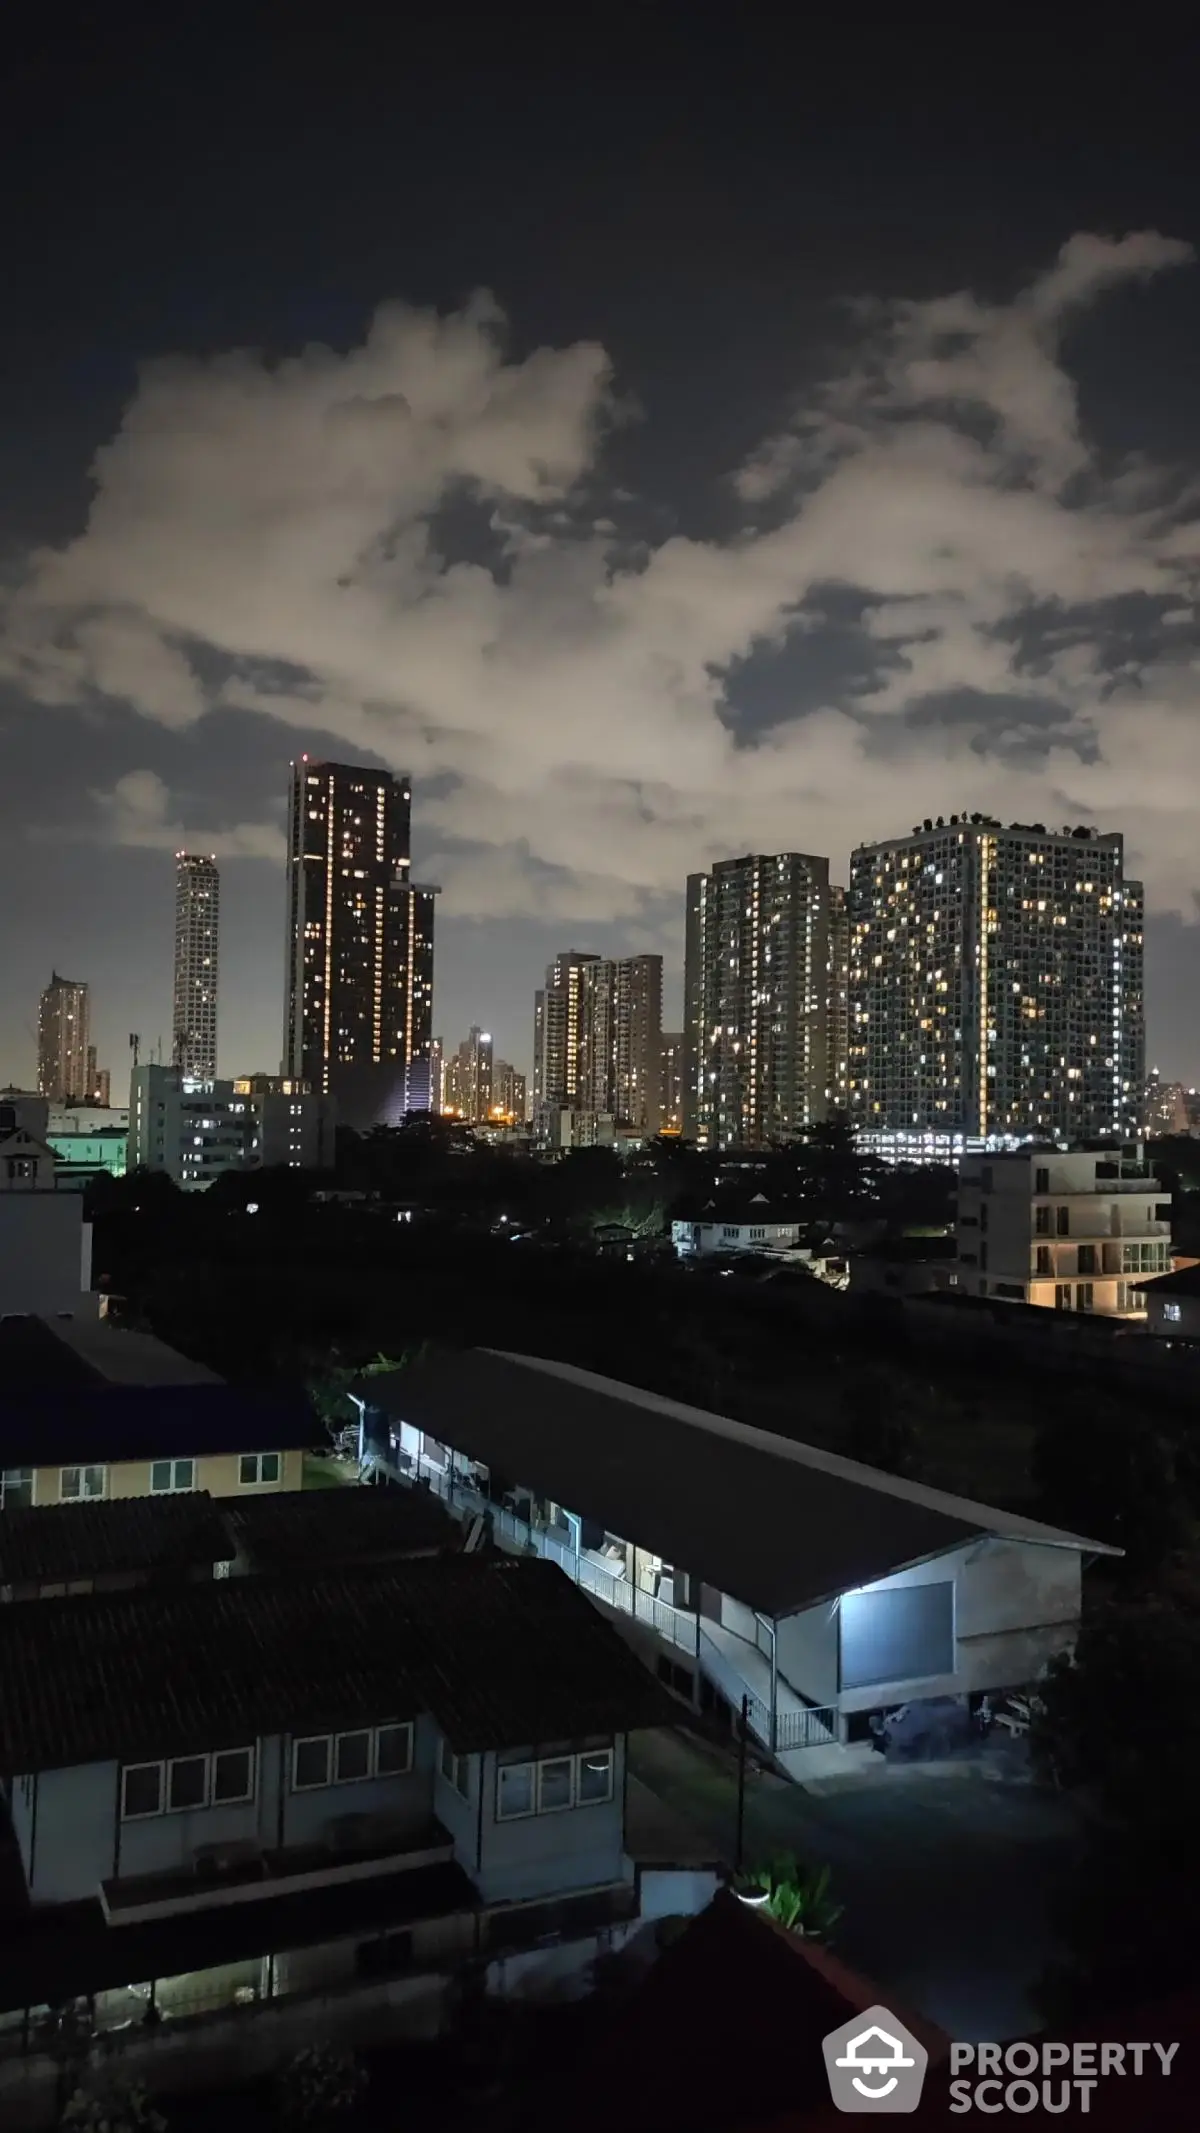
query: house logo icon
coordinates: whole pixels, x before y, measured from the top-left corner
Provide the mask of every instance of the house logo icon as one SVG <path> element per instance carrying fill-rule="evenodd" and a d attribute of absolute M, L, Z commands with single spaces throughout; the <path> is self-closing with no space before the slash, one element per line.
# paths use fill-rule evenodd
<path fill-rule="evenodd" d="M 822 2045 L 833 2103 L 842 2112 L 912 2113 L 920 2101 L 929 2056 L 923 2045 L 883 2006 L 874 2006 L 825 2037 Z"/>

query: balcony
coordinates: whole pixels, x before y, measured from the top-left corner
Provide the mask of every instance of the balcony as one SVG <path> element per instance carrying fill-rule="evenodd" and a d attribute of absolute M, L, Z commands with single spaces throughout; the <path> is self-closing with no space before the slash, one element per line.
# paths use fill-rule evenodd
<path fill-rule="evenodd" d="M 331 1886 L 444 1864 L 454 1859 L 453 1840 L 435 1818 L 414 1830 L 384 1815 L 360 1815 L 329 1824 L 326 1841 L 268 1849 L 247 1841 L 199 1847 L 189 1865 L 101 1882 L 101 1905 L 110 1923 L 130 1923 L 272 1898 L 317 1887 Z"/>

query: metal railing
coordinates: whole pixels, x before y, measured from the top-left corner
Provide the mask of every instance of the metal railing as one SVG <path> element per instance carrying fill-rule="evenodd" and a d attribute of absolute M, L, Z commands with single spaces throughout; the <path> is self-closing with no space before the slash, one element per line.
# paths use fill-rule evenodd
<path fill-rule="evenodd" d="M 554 1560 L 569 1577 L 601 1604 L 645 1623 L 665 1640 L 697 1659 L 736 1713 L 746 1699 L 749 1727 L 764 1749 L 781 1752 L 827 1744 L 837 1740 L 836 1712 L 831 1708 L 808 1707 L 775 1713 L 774 1738 L 769 1704 L 752 1690 L 743 1675 L 692 1614 L 635 1587 L 627 1578 L 610 1571 L 546 1529 L 532 1525 L 505 1506 L 490 1503 L 479 1491 L 437 1469 L 425 1469 L 429 1485 L 455 1515 L 467 1521 L 481 1514 L 489 1518 L 494 1538 Z M 770 1629 L 756 1617 L 756 1645 L 762 1656 L 770 1656 Z"/>
<path fill-rule="evenodd" d="M 775 1749 L 779 1753 L 833 1744 L 837 1742 L 837 1712 L 831 1707 L 806 1707 L 789 1710 L 776 1710 Z"/>

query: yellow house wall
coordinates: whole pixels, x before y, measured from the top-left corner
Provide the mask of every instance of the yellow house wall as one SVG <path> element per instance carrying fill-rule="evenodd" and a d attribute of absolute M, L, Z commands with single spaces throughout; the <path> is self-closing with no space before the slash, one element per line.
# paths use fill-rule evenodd
<path fill-rule="evenodd" d="M 280 1478 L 278 1482 L 243 1487 L 239 1480 L 239 1454 L 197 1458 L 194 1487 L 217 1497 L 281 1492 L 301 1489 L 303 1482 L 303 1450 L 294 1449 L 281 1452 Z M 107 1465 L 107 1494 L 110 1499 L 150 1495 L 151 1462 L 125 1462 Z M 60 1502 L 60 1467 L 37 1468 L 34 1478 L 34 1503 L 40 1507 Z M 164 1451 L 161 1456 L 188 1456 L 184 1453 L 169 1454 Z"/>

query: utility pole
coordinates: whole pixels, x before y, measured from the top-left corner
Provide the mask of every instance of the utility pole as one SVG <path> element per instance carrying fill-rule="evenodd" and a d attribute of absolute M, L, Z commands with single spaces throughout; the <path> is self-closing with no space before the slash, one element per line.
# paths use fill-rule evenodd
<path fill-rule="evenodd" d="M 745 1791 L 746 1787 L 749 1696 L 744 1694 L 741 1703 L 738 1750 L 735 1873 L 741 1874 L 744 1863 Z"/>

